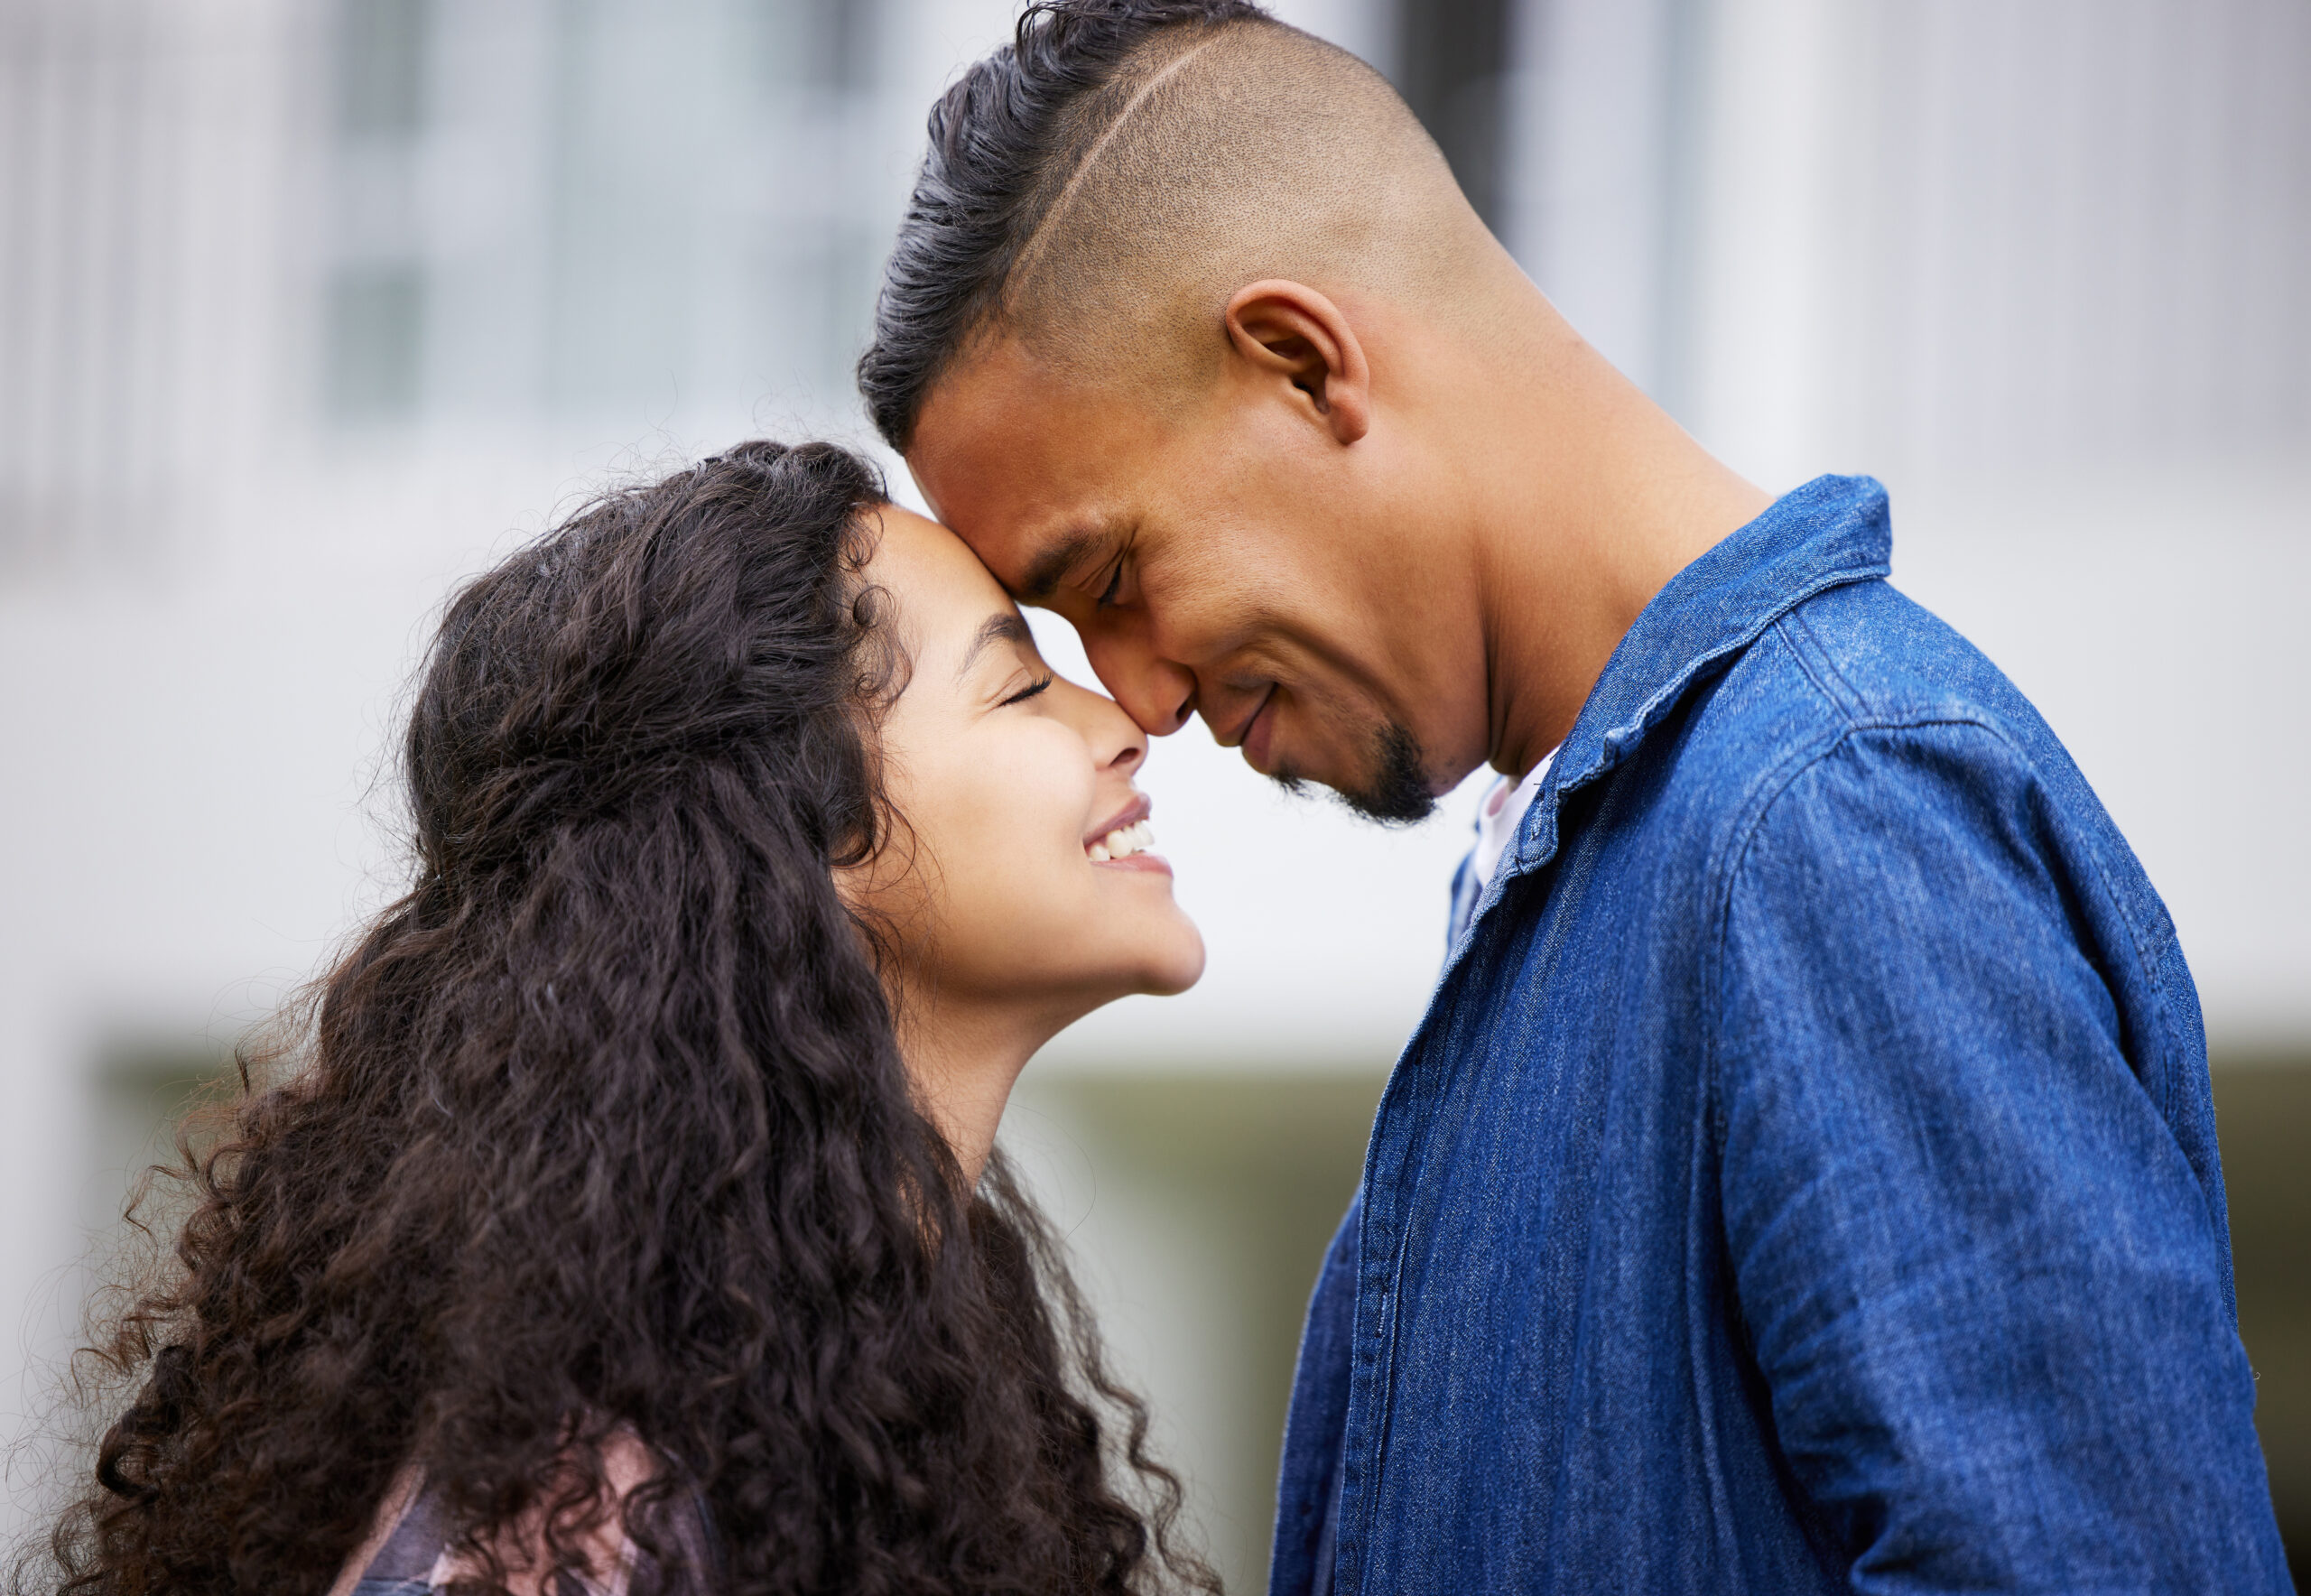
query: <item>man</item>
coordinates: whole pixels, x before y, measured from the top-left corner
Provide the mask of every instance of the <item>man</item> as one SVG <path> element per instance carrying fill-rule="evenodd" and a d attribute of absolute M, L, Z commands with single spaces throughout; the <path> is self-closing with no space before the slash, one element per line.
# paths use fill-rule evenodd
<path fill-rule="evenodd" d="M 2288 1590 L 2238 1339 L 2204 1044 L 2192 984 L 2160 900 L 2058 743 L 2019 692 L 1962 639 L 1889 589 L 1886 499 L 1867 478 L 1822 478 L 1776 502 L 1712 459 L 1573 334 L 1480 224 L 1414 118 L 1369 69 L 1230 0 L 1070 0 L 1040 9 L 942 99 L 860 376 L 877 420 L 934 506 L 1014 593 L 1069 617 L 1109 690 L 1153 733 L 1197 715 L 1267 775 L 1325 784 L 1374 818 L 1410 821 L 1480 763 L 1531 784 L 1378 1110 L 1363 1183 L 1312 1303 L 1286 1446 L 1272 1588 L 1280 1592 Z"/>

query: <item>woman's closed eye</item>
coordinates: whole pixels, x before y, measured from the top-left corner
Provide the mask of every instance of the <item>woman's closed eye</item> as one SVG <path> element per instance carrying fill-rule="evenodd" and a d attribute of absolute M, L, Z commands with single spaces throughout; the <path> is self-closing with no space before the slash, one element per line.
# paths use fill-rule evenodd
<path fill-rule="evenodd" d="M 1105 608 L 1113 606 L 1119 590 L 1123 575 L 1124 561 L 1119 555 L 1104 588 L 1095 601 L 1098 608 Z"/>
<path fill-rule="evenodd" d="M 1047 674 L 1000 701 L 998 707 L 1007 707 L 1028 701 L 1044 692 L 1053 684 L 1053 678 Z"/>

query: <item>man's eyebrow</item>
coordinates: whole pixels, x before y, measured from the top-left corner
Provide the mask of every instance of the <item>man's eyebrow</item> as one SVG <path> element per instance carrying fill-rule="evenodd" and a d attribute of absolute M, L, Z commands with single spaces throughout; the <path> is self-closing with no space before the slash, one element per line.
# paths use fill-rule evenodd
<path fill-rule="evenodd" d="M 1041 603 L 1050 598 L 1063 578 L 1107 534 L 1103 531 L 1081 530 L 1070 534 L 1040 555 L 1028 566 L 1018 596 L 1026 601 Z"/>
<path fill-rule="evenodd" d="M 991 615 L 979 626 L 956 671 L 958 680 L 967 674 L 986 649 L 998 643 L 1032 644 L 1032 634 L 1023 619 L 1016 612 L 1007 610 Z"/>

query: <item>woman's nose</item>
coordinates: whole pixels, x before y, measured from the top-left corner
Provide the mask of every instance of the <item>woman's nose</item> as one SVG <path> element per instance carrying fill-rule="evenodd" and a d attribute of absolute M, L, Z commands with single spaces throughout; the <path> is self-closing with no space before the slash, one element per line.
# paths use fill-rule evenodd
<path fill-rule="evenodd" d="M 1054 685 L 1063 691 L 1068 715 L 1091 747 L 1095 765 L 1101 769 L 1112 768 L 1128 774 L 1145 759 L 1146 749 L 1146 736 L 1134 720 L 1117 702 L 1104 695 L 1068 682 Z"/>

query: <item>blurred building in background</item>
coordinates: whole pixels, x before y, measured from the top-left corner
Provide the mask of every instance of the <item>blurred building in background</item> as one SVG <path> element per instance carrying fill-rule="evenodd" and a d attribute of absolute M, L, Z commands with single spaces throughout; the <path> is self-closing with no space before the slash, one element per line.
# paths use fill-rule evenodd
<path fill-rule="evenodd" d="M 32 1436 L 127 1179 L 174 1102 L 395 883 L 388 740 L 399 689 L 446 589 L 609 473 L 650 470 L 747 434 L 822 432 L 869 445 L 848 381 L 933 96 L 1008 29 L 1012 0 L 0 0 L 0 1409 Z M 2037 699 L 2167 895 L 2204 989 L 2232 1187 L 2242 1320 L 2262 1380 L 2262 1433 L 2292 1544 L 2311 1529 L 2311 850 L 2300 598 L 2311 571 L 2311 10 L 2286 0 L 1284 0 L 1277 11 L 1388 71 L 1442 142 L 1476 204 L 1578 327 L 1736 467 L 1777 490 L 1825 469 L 1874 471 L 1894 490 L 1897 582 L 1968 632 Z M 1257 1586 L 1298 1308 L 1356 1173 L 1372 1102 L 1426 995 L 1469 800 L 1422 830 L 1384 834 L 1279 796 L 1194 733 L 1158 749 L 1148 780 L 1213 965 L 1193 995 L 1119 1005 L 1063 1038 L 1029 1074 L 1009 1136 L 1081 1248 L 1122 1358 L 1151 1388 L 1213 1550 L 1240 1589 Z M 38 1508 L 42 1449 L 26 1446 L 8 1482 L 16 1523 Z"/>

